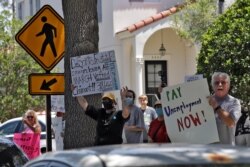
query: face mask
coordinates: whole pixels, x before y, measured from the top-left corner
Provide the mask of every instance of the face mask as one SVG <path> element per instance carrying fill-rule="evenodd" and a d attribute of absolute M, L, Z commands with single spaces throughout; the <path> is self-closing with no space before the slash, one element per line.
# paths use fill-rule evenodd
<path fill-rule="evenodd" d="M 132 105 L 134 104 L 133 98 L 128 97 L 126 98 L 125 98 L 124 102 L 125 106 Z"/>
<path fill-rule="evenodd" d="M 113 108 L 113 102 L 111 101 L 103 101 L 103 105 L 106 110 L 109 110 Z"/>
<path fill-rule="evenodd" d="M 162 108 L 156 108 L 156 112 L 158 116 L 163 116 L 163 112 Z"/>

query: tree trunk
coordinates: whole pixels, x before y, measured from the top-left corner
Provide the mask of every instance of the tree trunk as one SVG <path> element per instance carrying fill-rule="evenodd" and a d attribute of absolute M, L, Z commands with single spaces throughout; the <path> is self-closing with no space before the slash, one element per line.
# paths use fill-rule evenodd
<path fill-rule="evenodd" d="M 64 56 L 65 64 L 64 66 L 65 70 L 65 107 L 66 111 L 65 116 L 65 124 L 64 149 L 68 149 L 84 147 L 93 145 L 96 129 L 96 122 L 90 118 L 86 116 L 83 110 L 77 102 L 76 98 L 72 97 L 72 92 L 70 88 L 72 83 L 71 79 L 70 66 L 70 57 L 79 56 L 92 53 L 98 52 L 98 48 L 99 36 L 98 32 L 99 30 L 98 26 L 97 13 L 97 0 L 62 0 L 63 11 L 64 13 L 65 35 L 65 58 Z M 92 104 L 97 107 L 101 107 L 101 95 L 99 94 L 91 95 L 85 97 L 91 105 Z"/>

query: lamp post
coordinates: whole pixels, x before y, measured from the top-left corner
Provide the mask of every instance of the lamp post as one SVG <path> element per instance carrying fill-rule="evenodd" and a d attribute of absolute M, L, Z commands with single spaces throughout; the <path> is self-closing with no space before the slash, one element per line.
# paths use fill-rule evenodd
<path fill-rule="evenodd" d="M 166 52 L 166 50 L 162 42 L 160 49 L 159 50 L 161 56 L 164 56 Z"/>
<path fill-rule="evenodd" d="M 163 39 L 162 30 L 161 31 L 161 45 L 159 49 L 159 52 L 161 56 L 164 56 L 166 52 L 166 50 L 163 43 Z"/>

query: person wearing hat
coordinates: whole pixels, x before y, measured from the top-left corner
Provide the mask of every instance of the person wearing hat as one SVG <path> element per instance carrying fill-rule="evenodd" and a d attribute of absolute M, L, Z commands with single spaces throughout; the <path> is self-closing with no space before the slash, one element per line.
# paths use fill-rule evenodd
<path fill-rule="evenodd" d="M 149 141 L 149 142 L 160 143 L 169 143 L 171 142 L 168 136 L 164 120 L 163 109 L 162 110 L 162 105 L 161 101 L 156 101 L 154 107 L 158 116 L 157 118 L 153 120 L 150 124 L 148 133 Z"/>
<path fill-rule="evenodd" d="M 97 121 L 96 134 L 95 141 L 94 145 L 105 145 L 116 144 L 120 144 L 123 142 L 122 137 L 123 128 L 124 124 L 129 118 L 130 114 L 128 109 L 125 107 L 123 107 L 123 110 L 116 110 L 116 102 L 114 94 L 109 92 L 110 93 L 104 93 L 102 97 L 102 100 L 103 108 L 96 109 L 94 106 L 88 104 L 87 100 L 82 96 L 78 96 L 77 99 L 80 105 L 88 116 Z M 127 86 L 126 88 L 122 88 L 120 92 L 121 96 L 125 95 L 127 91 Z"/>

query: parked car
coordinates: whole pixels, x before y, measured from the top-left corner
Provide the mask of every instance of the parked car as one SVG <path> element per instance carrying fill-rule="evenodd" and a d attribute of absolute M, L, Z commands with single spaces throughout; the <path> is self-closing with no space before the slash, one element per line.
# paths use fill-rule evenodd
<path fill-rule="evenodd" d="M 3 167 L 21 167 L 30 160 L 28 158 L 26 155 L 14 142 L 7 138 L 3 136 L 0 136 L 0 166 Z"/>
<path fill-rule="evenodd" d="M 40 166 L 47 167 L 51 166 L 56 167 L 131 167 L 200 167 L 250 167 L 250 148 L 225 145 L 206 145 L 184 144 L 122 144 L 120 145 L 99 146 L 79 149 L 51 152 L 46 153 L 34 160 L 32 160 L 25 165 L 25 167 L 36 167 Z"/>
<path fill-rule="evenodd" d="M 15 133 L 19 133 L 23 132 L 24 128 L 24 125 L 22 121 L 22 117 L 18 117 L 16 118 L 15 118 L 8 120 L 0 125 L 0 135 L 3 135 L 8 138 L 12 140 L 13 140 L 14 134 Z M 40 143 L 41 153 L 47 152 L 46 151 L 46 120 L 44 116 L 38 116 L 39 124 L 40 122 L 42 132 L 41 133 L 41 138 Z M 52 150 L 55 150 L 55 142 L 54 138 L 53 129 L 52 131 Z"/>

